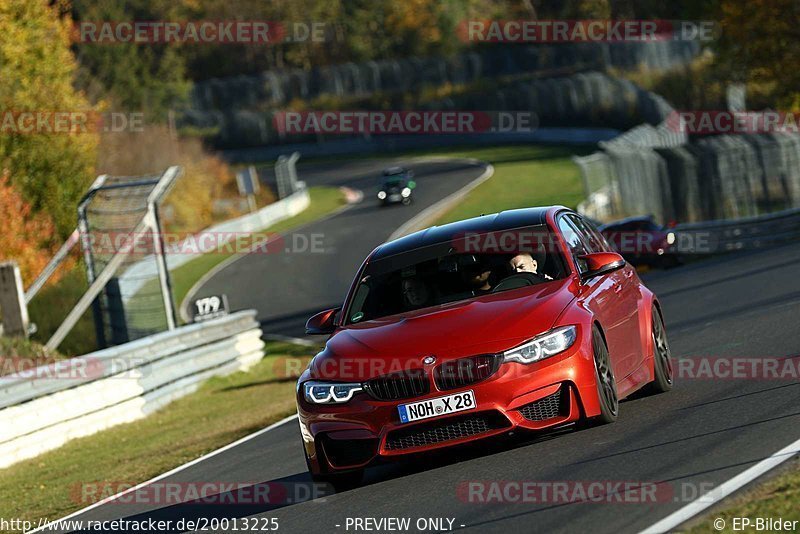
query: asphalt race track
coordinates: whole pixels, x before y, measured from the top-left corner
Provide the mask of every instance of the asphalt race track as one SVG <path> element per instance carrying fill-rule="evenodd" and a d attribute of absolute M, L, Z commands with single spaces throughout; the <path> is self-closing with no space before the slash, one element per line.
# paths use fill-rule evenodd
<path fill-rule="evenodd" d="M 452 518 L 454 528 L 470 532 L 639 532 L 699 496 L 695 494 L 720 484 L 800 438 L 800 380 L 715 379 L 679 375 L 672 393 L 624 401 L 618 423 L 582 430 L 566 429 L 552 436 L 519 436 L 401 464 L 384 465 L 369 470 L 363 487 L 311 500 L 303 498 L 308 481 L 297 423 L 293 420 L 167 477 L 163 482 L 207 482 L 278 483 L 287 496 L 272 504 L 182 504 L 170 505 L 110 503 L 78 515 L 75 519 L 164 519 L 230 517 L 277 517 L 282 533 L 355 532 L 346 528 L 348 518 L 411 518 L 411 533 L 418 518 Z M 301 170 L 301 177 L 310 184 L 336 183 L 366 190 L 365 201 L 329 219 L 298 231 L 324 234 L 325 254 L 248 255 L 212 277 L 202 293 L 226 292 L 233 308 L 256 307 L 267 332 L 297 335 L 309 313 L 339 303 L 359 262 L 376 245 L 414 213 L 478 176 L 483 169 L 474 165 L 435 163 L 413 165 L 419 178 L 418 201 L 414 206 L 379 209 L 374 199 L 375 172 L 380 164 L 361 163 L 356 166 L 342 164 L 317 173 Z M 732 255 L 643 277 L 662 300 L 674 356 L 682 358 L 735 357 L 759 358 L 800 356 L 800 276 L 800 245 Z M 470 502 L 464 485 L 470 481 L 662 482 L 669 490 L 657 492 L 657 502 L 598 502 L 488 503 Z"/>

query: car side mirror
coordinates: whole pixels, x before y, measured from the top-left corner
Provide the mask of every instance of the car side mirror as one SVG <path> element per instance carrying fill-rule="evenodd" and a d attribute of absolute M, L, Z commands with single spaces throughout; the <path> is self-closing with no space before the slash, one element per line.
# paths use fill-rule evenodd
<path fill-rule="evenodd" d="M 306 334 L 313 335 L 321 335 L 330 334 L 334 332 L 337 326 L 337 316 L 341 310 L 341 307 L 337 307 L 320 312 L 308 319 L 305 328 Z"/>
<path fill-rule="evenodd" d="M 622 268 L 626 265 L 626 262 L 620 254 L 612 252 L 598 252 L 579 256 L 579 259 L 586 264 L 586 270 L 581 273 L 581 279 L 584 281 L 594 277 L 609 273 Z"/>

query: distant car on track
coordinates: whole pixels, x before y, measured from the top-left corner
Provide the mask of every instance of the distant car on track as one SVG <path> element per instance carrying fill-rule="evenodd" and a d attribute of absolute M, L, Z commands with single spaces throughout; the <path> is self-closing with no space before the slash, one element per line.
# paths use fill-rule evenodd
<path fill-rule="evenodd" d="M 313 478 L 347 485 L 359 481 L 365 466 L 520 430 L 546 430 L 574 423 L 610 423 L 618 418 L 619 400 L 645 387 L 655 393 L 672 389 L 672 364 L 660 305 L 655 295 L 642 284 L 636 272 L 583 217 L 563 207 L 512 210 L 423 230 L 377 247 L 362 264 L 341 307 L 320 312 L 307 321 L 306 333 L 330 335 L 324 350 L 317 354 L 297 382 L 297 401 L 303 448 Z"/>
<path fill-rule="evenodd" d="M 659 268 L 672 267 L 681 263 L 675 244 L 676 240 L 676 232 L 670 228 L 659 225 L 654 221 L 653 217 L 644 216 L 627 218 L 600 226 L 599 230 L 614 248 L 618 252 L 628 261 L 635 265 L 646 265 Z"/>
<path fill-rule="evenodd" d="M 391 167 L 383 170 L 381 181 L 377 197 L 382 206 L 396 203 L 409 204 L 413 201 L 413 193 L 417 183 L 413 180 L 414 174 L 412 170 L 402 167 Z"/>

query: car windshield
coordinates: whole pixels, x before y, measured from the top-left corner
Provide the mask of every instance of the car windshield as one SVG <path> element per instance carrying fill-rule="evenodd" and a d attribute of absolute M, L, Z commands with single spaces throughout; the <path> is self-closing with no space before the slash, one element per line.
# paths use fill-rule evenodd
<path fill-rule="evenodd" d="M 497 232 L 463 235 L 451 241 L 423 247 L 369 262 L 362 274 L 347 310 L 346 323 L 350 324 L 485 295 L 549 282 L 565 276 L 564 264 L 553 236 L 544 225 Z"/>
<path fill-rule="evenodd" d="M 392 177 L 394 178 L 384 179 L 383 186 L 388 188 L 391 187 L 400 187 L 405 185 L 405 180 L 401 177 Z"/>

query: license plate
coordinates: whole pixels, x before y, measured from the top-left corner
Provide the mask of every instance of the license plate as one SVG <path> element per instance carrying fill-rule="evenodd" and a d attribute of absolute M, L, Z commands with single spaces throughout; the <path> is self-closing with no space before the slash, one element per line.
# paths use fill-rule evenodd
<path fill-rule="evenodd" d="M 406 423 L 415 421 L 473 409 L 476 407 L 474 392 L 471 390 L 454 394 L 412 403 L 404 404 L 398 406 L 401 423 Z"/>
<path fill-rule="evenodd" d="M 389 200 L 392 201 L 398 201 L 402 198 L 400 194 L 392 194 L 389 196 Z"/>

